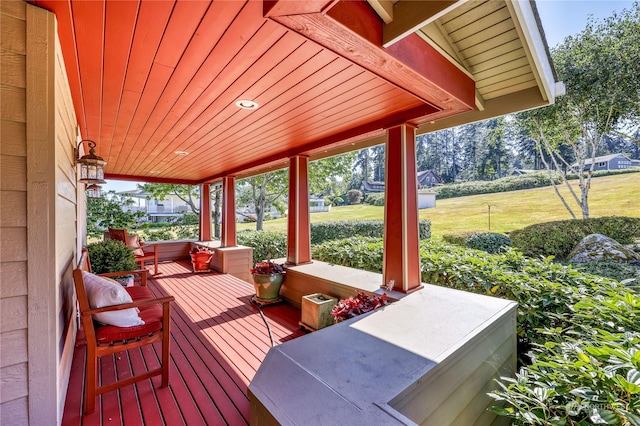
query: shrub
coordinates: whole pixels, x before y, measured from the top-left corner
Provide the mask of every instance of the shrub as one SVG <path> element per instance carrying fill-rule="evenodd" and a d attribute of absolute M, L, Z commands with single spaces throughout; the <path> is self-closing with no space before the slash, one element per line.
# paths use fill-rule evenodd
<path fill-rule="evenodd" d="M 640 218 L 618 217 L 607 217 L 549 222 L 532 225 L 523 229 L 514 231 L 510 235 L 512 245 L 528 256 L 536 257 L 541 256 L 553 256 L 559 259 L 565 259 L 576 245 L 587 235 L 597 233 L 605 235 L 623 244 L 631 244 L 640 234 Z"/>
<path fill-rule="evenodd" d="M 359 221 L 341 221 L 333 222 L 311 223 L 311 244 L 318 244 L 326 241 L 347 238 L 353 236 L 376 237 L 383 237 L 384 233 L 384 222 L 380 220 L 363 220 Z M 424 219 L 419 221 L 419 239 L 425 239 L 430 238 L 431 234 L 430 226 L 431 224 L 429 220 Z"/>
<path fill-rule="evenodd" d="M 437 193 L 437 198 L 442 199 L 481 194 L 495 193 L 542 187 L 551 185 L 551 181 L 546 171 L 532 173 L 518 176 L 510 176 L 490 181 L 476 181 L 447 184 L 433 188 Z M 562 179 L 560 174 L 555 172 L 551 175 L 556 183 L 561 183 Z"/>
<path fill-rule="evenodd" d="M 174 228 L 175 229 L 176 237 L 179 239 L 197 239 L 199 234 L 199 230 L 198 226 L 188 225 L 179 225 Z"/>
<path fill-rule="evenodd" d="M 613 260 L 601 260 L 597 261 L 584 263 L 578 263 L 571 266 L 584 273 L 586 273 L 614 279 L 619 282 L 624 282 L 627 286 L 636 288 L 640 290 L 640 266 L 634 265 L 628 263 L 612 261 Z"/>
<path fill-rule="evenodd" d="M 376 206 L 384 206 L 385 201 L 385 197 L 384 193 L 372 193 L 367 195 L 365 199 L 365 203 Z"/>
<path fill-rule="evenodd" d="M 472 249 L 482 250 L 488 253 L 498 253 L 511 246 L 511 240 L 504 234 L 485 232 L 487 233 L 476 233 L 469 236 L 465 241 L 465 246 Z"/>
<path fill-rule="evenodd" d="M 363 196 L 362 192 L 356 189 L 352 189 L 347 192 L 346 197 L 350 204 L 357 204 L 361 203 Z"/>
<path fill-rule="evenodd" d="M 343 205 L 345 204 L 345 200 L 343 197 L 339 196 L 336 196 L 332 197 L 327 197 L 331 204 L 332 205 L 338 206 Z"/>
<path fill-rule="evenodd" d="M 246 246 L 253 248 L 253 259 L 254 263 L 267 260 L 285 257 L 287 253 L 287 237 L 285 233 L 274 231 L 255 231 L 248 230 L 237 233 L 237 243 Z"/>
<path fill-rule="evenodd" d="M 614 288 L 607 288 L 597 294 L 585 295 L 582 300 L 574 300 L 559 317 L 565 326 L 544 328 L 545 342 L 532 347 L 532 364 L 522 368 L 515 379 L 502 377 L 499 383 L 500 389 L 489 395 L 507 406 L 491 408 L 498 414 L 516 419 L 517 424 L 555 425 L 601 424 L 640 425 L 640 360 L 637 349 L 640 345 L 640 332 L 637 326 L 640 316 L 640 297 L 637 293 L 621 292 Z"/>
<path fill-rule="evenodd" d="M 383 254 L 383 243 L 381 238 L 359 236 L 337 240 L 326 241 L 321 244 L 312 245 L 312 258 L 325 262 L 376 272 L 382 272 Z"/>
<path fill-rule="evenodd" d="M 92 271 L 97 274 L 112 272 L 127 271 L 137 270 L 138 266 L 135 260 L 133 250 L 122 242 L 117 240 L 107 239 L 87 245 L 87 249 L 89 253 L 89 258 L 91 263 Z"/>
<path fill-rule="evenodd" d="M 640 417 L 636 414 L 640 408 L 640 359 L 636 350 L 640 343 L 640 333 L 637 325 L 640 320 L 640 297 L 613 280 L 584 273 L 545 259 L 531 259 L 510 248 L 499 254 L 488 254 L 431 240 L 421 242 L 422 281 L 468 291 L 505 297 L 518 302 L 517 321 L 519 358 L 525 365 L 515 379 L 501 378 L 501 389 L 490 395 L 507 406 L 492 409 L 497 413 L 515 418 L 517 422 L 525 424 L 583 424 L 603 418 L 614 424 L 639 424 Z M 380 272 L 382 264 L 383 246 L 381 239 L 356 237 L 338 241 L 326 242 L 314 248 L 314 259 Z"/>
<path fill-rule="evenodd" d="M 463 232 L 447 234 L 442 235 L 442 239 L 445 243 L 461 246 L 465 246 L 466 240 L 471 236 L 479 232 L 472 231 L 467 232 Z"/>
<path fill-rule="evenodd" d="M 164 241 L 173 240 L 174 237 L 170 229 L 160 229 L 158 230 L 149 230 L 143 231 L 141 237 L 146 241 Z"/>

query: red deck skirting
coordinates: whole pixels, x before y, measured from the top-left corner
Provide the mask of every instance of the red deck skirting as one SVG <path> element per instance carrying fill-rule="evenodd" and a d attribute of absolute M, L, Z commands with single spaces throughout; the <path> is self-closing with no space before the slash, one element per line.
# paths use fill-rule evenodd
<path fill-rule="evenodd" d="M 249 423 L 249 401 L 247 395 L 247 387 L 271 345 L 267 329 L 257 309 L 249 303 L 254 290 L 253 286 L 230 275 L 218 274 L 193 274 L 189 263 L 185 261 L 160 264 L 161 275 L 150 277 L 149 286 L 156 296 L 173 295 L 177 301 L 172 305 L 170 382 L 168 388 L 159 388 L 160 376 L 103 395 L 97 400 L 95 413 L 85 416 L 81 415 L 85 346 L 79 342 L 74 356 L 62 425 L 121 424 L 133 425 L 138 424 L 156 425 L 163 424 L 214 425 L 221 424 L 240 425 Z M 155 346 L 119 353 L 114 357 L 104 357 L 101 362 L 102 380 L 106 382 L 158 365 L 161 346 Z M 264 308 L 276 345 L 304 334 L 298 327 L 300 312 L 289 305 L 277 305 Z"/>

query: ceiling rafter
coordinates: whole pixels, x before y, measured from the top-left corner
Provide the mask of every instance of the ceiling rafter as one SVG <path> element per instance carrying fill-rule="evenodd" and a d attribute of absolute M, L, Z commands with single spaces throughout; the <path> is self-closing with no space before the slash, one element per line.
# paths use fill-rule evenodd
<path fill-rule="evenodd" d="M 394 4 L 393 10 L 392 21 L 383 26 L 383 47 L 388 47 L 432 22 L 454 9 L 468 0 L 432 0 L 419 2 L 413 1 L 400 1 Z"/>

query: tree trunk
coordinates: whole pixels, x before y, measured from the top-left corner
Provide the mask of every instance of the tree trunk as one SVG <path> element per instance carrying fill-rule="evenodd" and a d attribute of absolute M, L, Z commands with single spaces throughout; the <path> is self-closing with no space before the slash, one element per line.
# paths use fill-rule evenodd
<path fill-rule="evenodd" d="M 214 226 L 214 236 L 219 239 L 220 237 L 220 220 L 221 198 L 221 193 L 220 189 L 215 191 L 214 204 L 213 216 Z"/>

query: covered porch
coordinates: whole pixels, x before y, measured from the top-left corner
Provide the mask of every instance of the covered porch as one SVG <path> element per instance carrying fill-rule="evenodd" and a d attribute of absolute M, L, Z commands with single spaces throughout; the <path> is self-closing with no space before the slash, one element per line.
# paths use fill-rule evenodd
<path fill-rule="evenodd" d="M 162 261 L 159 274 L 151 277 L 148 284 L 155 296 L 173 295 L 169 388 L 161 388 L 158 376 L 98 396 L 95 413 L 83 414 L 85 344 L 81 329 L 76 342 L 62 423 L 66 425 L 93 424 L 112 422 L 127 424 L 287 424 L 291 425 L 371 422 L 394 425 L 431 424 L 490 424 L 495 416 L 485 409 L 492 403 L 486 394 L 498 377 L 511 374 L 515 368 L 515 302 L 426 285 L 422 291 L 407 295 L 399 292 L 388 292 L 392 305 L 313 333 L 300 329 L 301 310 L 288 301 L 260 308 L 251 303 L 253 285 L 234 276 L 217 272 L 195 274 L 188 259 Z M 283 295 L 322 290 L 333 295 L 350 294 L 357 290 L 380 292 L 376 285 L 380 275 L 319 262 L 290 269 Z M 102 358 L 99 366 L 102 385 L 158 367 L 161 348 L 159 343 Z"/>
<path fill-rule="evenodd" d="M 458 331 L 476 343 L 492 329 L 481 324 L 503 325 L 513 307 L 495 306 L 477 323 L 465 323 L 462 313 L 481 312 L 485 301 L 437 292 L 421 281 L 417 234 L 416 135 L 552 103 L 563 87 L 556 83 L 533 1 L 521 1 L 240 1 L 141 1 L 12 0 L 0 2 L 3 57 L 2 72 L 2 295 L 2 337 L 1 373 L 10 379 L 0 401 L 1 422 L 45 425 L 73 421 L 79 383 L 72 364 L 83 357 L 76 347 L 76 304 L 71 273 L 86 242 L 86 196 L 77 161 L 93 143 L 97 154 L 106 160 L 104 178 L 201 186 L 200 243 L 212 241 L 210 186 L 222 184 L 221 272 L 247 274 L 249 262 L 232 265 L 224 261 L 245 249 L 237 247 L 235 223 L 235 179 L 289 167 L 288 243 L 289 285 L 282 294 L 293 307 L 273 307 L 280 342 L 300 334 L 289 322 L 301 295 L 323 288 L 331 294 L 348 296 L 356 283 L 317 265 L 310 256 L 308 162 L 372 145 L 386 144 L 385 252 L 383 273 L 367 286 L 391 285 L 406 309 L 386 309 L 364 333 L 351 326 L 335 326 L 311 335 L 319 351 L 336 348 L 318 343 L 319 336 L 344 332 L 343 339 L 366 334 L 386 334 L 375 342 L 395 354 L 419 353 L 439 366 L 463 361 L 457 339 L 438 347 L 431 332 L 437 316 L 443 325 L 477 324 L 476 329 Z M 175 408 L 166 419 L 185 419 L 182 411 L 230 423 L 247 422 L 247 388 L 263 361 L 279 364 L 285 358 L 295 361 L 304 380 L 322 378 L 319 392 L 331 395 L 341 386 L 292 354 L 274 350 L 249 324 L 260 324 L 246 298 L 253 292 L 249 283 L 216 297 L 203 292 L 211 279 L 214 288 L 240 285 L 240 281 L 225 275 L 187 277 L 188 267 L 179 262 L 163 264 L 167 270 L 152 283 L 153 291 L 172 293 L 179 301 L 175 306 L 171 388 L 157 391 L 151 386 L 127 400 L 121 409 L 135 411 L 134 418 L 160 419 L 163 402 Z M 280 422 L 300 414 L 286 393 L 292 389 L 264 374 L 254 390 L 256 422 Z M 420 367 L 394 389 L 398 394 L 373 405 L 408 414 L 419 405 L 424 383 L 439 391 L 439 384 L 426 378 L 437 370 Z M 120 411 L 120 402 L 105 394 L 96 422 Z M 456 379 L 472 378 L 479 393 L 492 377 L 474 375 L 475 369 Z M 134 368 L 154 359 L 153 352 L 128 356 Z M 376 348 L 364 347 L 357 353 L 342 344 L 341 354 L 366 358 Z M 403 362 L 390 362 L 389 378 L 405 374 Z M 270 404 L 261 394 L 272 385 L 280 395 Z M 375 366 L 346 361 L 356 375 Z M 349 409 L 360 406 L 356 393 L 340 401 Z M 120 365 L 106 366 L 102 373 L 113 376 Z M 297 340 L 287 343 L 287 350 L 298 351 Z M 455 302 L 460 316 L 448 318 Z M 283 364 L 268 371 L 293 371 Z M 406 418 L 421 419 L 425 413 L 415 412 Z M 440 309 L 428 297 L 444 301 Z M 490 368 L 495 374 L 504 363 Z M 183 375 L 192 368 L 192 380 Z M 166 260 L 180 260 L 180 253 Z"/>
<path fill-rule="evenodd" d="M 271 346 L 271 335 L 276 345 L 306 334 L 299 327 L 300 311 L 287 304 L 280 304 L 263 310 L 269 329 L 250 299 L 254 292 L 252 285 L 235 277 L 221 273 L 193 274 L 189 260 L 162 261 L 159 276 L 150 276 L 149 285 L 155 296 L 174 295 L 171 317 L 171 351 L 170 382 L 168 388 L 159 388 L 159 377 L 101 395 L 98 399 L 95 413 L 83 415 L 82 399 L 85 350 L 81 332 L 76 345 L 62 423 L 66 425 L 120 423 L 126 419 L 126 424 L 209 424 L 250 424 L 250 409 L 247 388 Z M 104 357 L 101 362 L 101 373 L 103 384 L 118 377 L 122 378 L 158 364 L 160 347 L 156 345 L 118 353 L 115 357 Z"/>

